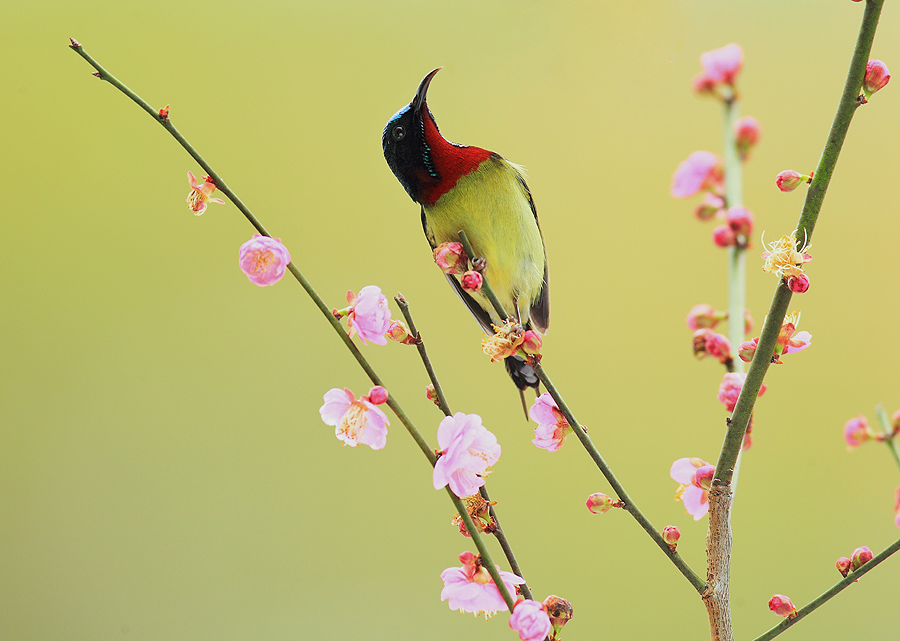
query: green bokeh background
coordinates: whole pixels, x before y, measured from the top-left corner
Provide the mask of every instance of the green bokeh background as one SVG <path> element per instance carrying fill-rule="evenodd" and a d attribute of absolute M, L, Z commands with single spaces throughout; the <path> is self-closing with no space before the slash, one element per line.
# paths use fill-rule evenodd
<path fill-rule="evenodd" d="M 431 487 L 429 466 L 396 420 L 384 451 L 343 448 L 316 414 L 325 390 L 343 385 L 364 394 L 369 384 L 296 282 L 257 289 L 237 270 L 237 249 L 252 230 L 230 203 L 195 219 L 185 207 L 186 171 L 200 169 L 166 133 L 66 48 L 69 35 L 157 108 L 170 102 L 173 121 L 277 236 L 330 305 L 342 306 L 345 291 L 373 283 L 409 298 L 454 409 L 479 414 L 504 446 L 489 487 L 536 597 L 558 592 L 575 604 L 566 639 L 707 639 L 706 613 L 693 591 L 627 514 L 589 515 L 585 495 L 608 488 L 576 441 L 553 455 L 534 447 L 510 382 L 478 350 L 479 331 L 431 263 L 417 211 L 383 162 L 379 138 L 386 119 L 409 100 L 424 73 L 444 64 L 429 94 L 432 109 L 447 138 L 493 149 L 528 167 L 552 266 L 553 327 L 545 343 L 545 365 L 615 470 L 654 524 L 682 527 L 681 552 L 702 573 L 705 529 L 672 500 L 671 461 L 682 456 L 716 457 L 726 414 L 714 398 L 722 368 L 693 359 L 683 317 L 696 302 L 725 307 L 725 256 L 685 202 L 668 197 L 670 173 L 691 150 L 721 148 L 720 107 L 690 92 L 700 52 L 738 41 L 745 50 L 742 111 L 761 120 L 764 135 L 745 171 L 745 199 L 769 239 L 794 229 L 805 190 L 783 195 L 772 185 L 778 170 L 814 168 L 839 97 L 863 7 L 848 0 L 777 2 L 457 2 L 453 3 L 93 2 L 8 5 L 2 25 L 3 213 L 0 422 L 0 638 L 12 640 L 511 639 L 504 615 L 486 623 L 447 610 L 438 574 L 471 545 L 450 527 L 451 504 Z M 890 510 L 899 472 L 881 445 L 847 453 L 840 433 L 844 421 L 883 400 L 889 412 L 900 406 L 895 365 L 899 354 L 896 246 L 900 87 L 888 85 L 855 118 L 816 230 L 810 292 L 794 299 L 815 346 L 772 370 L 756 418 L 755 443 L 745 459 L 734 517 L 733 616 L 739 639 L 751 639 L 778 621 L 765 604 L 774 592 L 804 604 L 838 579 L 833 560 L 862 544 L 879 551 L 899 535 Z M 892 559 L 784 637 L 794 639 L 897 639 L 900 561 Z M 432 444 L 440 415 L 422 396 L 426 379 L 413 350 L 394 345 L 363 349 Z M 872 54 L 900 65 L 900 9 L 888 1 Z M 758 243 L 748 260 L 748 305 L 761 322 L 776 281 L 759 270 Z"/>

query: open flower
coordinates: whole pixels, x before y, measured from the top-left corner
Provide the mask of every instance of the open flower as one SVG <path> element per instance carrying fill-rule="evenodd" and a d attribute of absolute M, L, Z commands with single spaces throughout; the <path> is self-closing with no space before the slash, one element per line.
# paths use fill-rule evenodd
<path fill-rule="evenodd" d="M 210 176 L 205 176 L 203 183 L 198 183 L 193 173 L 189 171 L 187 174 L 191 190 L 187 198 L 187 202 L 191 210 L 198 216 L 203 214 L 206 210 L 209 202 L 213 202 L 219 204 L 225 204 L 223 200 L 219 198 L 211 198 L 211 196 L 216 189 L 216 185 L 214 181 Z"/>
<path fill-rule="evenodd" d="M 679 459 L 674 462 L 670 469 L 670 477 L 680 484 L 676 492 L 676 500 L 681 500 L 689 514 L 697 521 L 707 514 L 709 508 L 708 499 L 709 480 L 711 477 L 710 468 L 714 474 L 714 466 L 701 459 L 693 457 Z"/>
<path fill-rule="evenodd" d="M 509 627 L 518 633 L 520 641 L 542 641 L 550 634 L 552 627 L 550 619 L 542 603 L 528 599 L 520 599 L 515 605 L 509 620 Z"/>
<path fill-rule="evenodd" d="M 279 238 L 272 238 L 255 233 L 252 238 L 241 245 L 239 252 L 239 266 L 252 283 L 262 286 L 274 285 L 284 276 L 287 266 L 291 261 L 290 254 Z"/>
<path fill-rule="evenodd" d="M 738 74 L 741 70 L 743 61 L 743 51 L 739 45 L 732 43 L 721 48 L 702 53 L 700 58 L 705 78 L 715 84 L 724 84 L 733 86 Z"/>
<path fill-rule="evenodd" d="M 324 404 L 319 410 L 320 415 L 325 424 L 335 426 L 336 437 L 353 448 L 360 444 L 368 445 L 375 450 L 381 449 L 386 445 L 387 427 L 390 423 L 384 412 L 364 396 L 358 400 L 349 389 L 332 388 L 323 396 Z M 380 393 L 373 387 L 374 394 Z"/>
<path fill-rule="evenodd" d="M 463 566 L 446 568 L 441 574 L 441 578 L 444 582 L 444 587 L 441 593 L 441 601 L 448 600 L 450 609 L 477 614 L 481 613 L 490 614 L 509 609 L 490 575 L 481 563 L 481 558 L 468 551 L 458 555 Z M 498 569 L 501 579 L 510 595 L 515 595 L 515 586 L 525 583 L 524 579 L 512 573 L 503 571 Z"/>
<path fill-rule="evenodd" d="M 491 361 L 497 363 L 517 353 L 525 340 L 525 332 L 523 326 L 514 321 L 508 321 L 501 326 L 492 325 L 495 331 L 495 335 L 489 336 L 485 335 L 482 339 L 482 348 L 483 352 L 491 357 Z"/>
<path fill-rule="evenodd" d="M 351 290 L 347 292 L 347 300 L 350 306 L 348 317 L 349 333 L 351 338 L 358 333 L 364 345 L 367 340 L 379 345 L 385 345 L 387 341 L 384 335 L 389 329 L 391 325 L 390 312 L 386 298 L 378 286 L 364 286 L 356 297 Z"/>
<path fill-rule="evenodd" d="M 538 424 L 534 431 L 535 437 L 532 442 L 538 447 L 553 452 L 561 448 L 565 442 L 566 436 L 573 431 L 568 422 L 549 393 L 544 393 L 535 400 L 528 413 L 530 418 Z"/>
<path fill-rule="evenodd" d="M 811 245 L 804 243 L 801 248 L 797 249 L 796 229 L 789 235 L 784 235 L 779 239 L 768 244 L 769 249 L 761 254 L 764 261 L 763 270 L 777 275 L 782 278 L 797 276 L 803 272 L 802 265 L 812 260 L 812 256 L 808 253 L 811 249 Z"/>
<path fill-rule="evenodd" d="M 459 497 L 474 495 L 485 482 L 483 477 L 487 475 L 491 466 L 499 459 L 501 449 L 494 434 L 485 428 L 482 424 L 480 415 L 459 413 L 442 419 L 438 429 L 438 442 L 441 449 L 441 455 L 436 462 L 433 473 L 433 484 L 436 489 L 441 489 L 449 484 L 451 491 Z"/>
<path fill-rule="evenodd" d="M 720 192 L 723 188 L 724 175 L 722 161 L 718 156 L 708 151 L 695 151 L 689 155 L 687 159 L 681 162 L 673 175 L 670 190 L 671 195 L 676 198 L 684 198 L 692 196 L 703 190 Z"/>

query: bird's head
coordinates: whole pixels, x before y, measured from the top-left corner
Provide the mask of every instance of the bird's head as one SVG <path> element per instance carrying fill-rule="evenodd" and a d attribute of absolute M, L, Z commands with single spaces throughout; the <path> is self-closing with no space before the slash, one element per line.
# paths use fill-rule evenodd
<path fill-rule="evenodd" d="M 384 157 L 394 174 L 413 200 L 422 203 L 423 193 L 440 181 L 440 176 L 434 162 L 433 151 L 426 138 L 426 118 L 429 122 L 429 130 L 438 131 L 427 105 L 426 94 L 431 81 L 441 68 L 437 68 L 426 75 L 419 85 L 413 100 L 394 115 L 385 126 L 382 137 Z"/>

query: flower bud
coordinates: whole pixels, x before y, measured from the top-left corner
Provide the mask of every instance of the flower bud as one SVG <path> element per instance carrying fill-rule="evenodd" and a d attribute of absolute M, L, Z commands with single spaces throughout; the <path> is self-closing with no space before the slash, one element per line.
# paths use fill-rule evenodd
<path fill-rule="evenodd" d="M 472 292 L 476 292 L 481 290 L 483 282 L 483 277 L 481 273 L 473 270 L 469 270 L 464 273 L 461 279 L 461 283 L 464 290 Z"/>
<path fill-rule="evenodd" d="M 757 337 L 751 340 L 743 342 L 740 346 L 738 354 L 741 360 L 745 362 L 750 362 L 752 359 L 758 346 L 759 338 Z"/>
<path fill-rule="evenodd" d="M 846 557 L 840 557 L 836 562 L 836 567 L 841 574 L 841 575 L 845 577 L 849 574 L 851 566 L 851 560 Z"/>
<path fill-rule="evenodd" d="M 594 493 L 589 496 L 586 502 L 586 505 L 590 512 L 594 514 L 604 514 L 613 507 L 615 507 L 616 501 L 604 493 Z"/>
<path fill-rule="evenodd" d="M 370 402 L 376 405 L 384 404 L 388 399 L 389 394 L 387 390 L 380 386 L 375 386 L 371 388 L 367 397 Z"/>
<path fill-rule="evenodd" d="M 758 122 L 754 117 L 746 116 L 738 119 L 735 123 L 734 127 L 736 139 L 736 146 L 740 157 L 744 161 L 748 156 L 750 151 L 757 143 L 759 139 L 761 130 Z"/>
<path fill-rule="evenodd" d="M 712 219 L 724 209 L 724 200 L 720 197 L 710 192 L 706 192 L 703 199 L 694 211 L 695 217 L 702 221 L 706 221 Z"/>
<path fill-rule="evenodd" d="M 897 435 L 900 431 L 900 410 L 897 410 L 892 416 L 892 435 Z"/>
<path fill-rule="evenodd" d="M 737 206 L 728 209 L 727 216 L 728 224 L 732 231 L 737 235 L 749 236 L 752 232 L 754 219 L 750 211 L 743 207 Z"/>
<path fill-rule="evenodd" d="M 869 99 L 871 95 L 878 91 L 888 84 L 891 76 L 887 67 L 881 60 L 869 60 L 867 64 L 863 84 L 863 88 L 865 99 Z"/>
<path fill-rule="evenodd" d="M 804 182 L 810 182 L 812 178 L 812 175 L 803 175 L 793 170 L 785 170 L 776 175 L 776 185 L 778 189 L 784 192 L 791 192 Z"/>
<path fill-rule="evenodd" d="M 854 550 L 851 556 L 851 570 L 854 571 L 858 570 L 861 566 L 870 561 L 871 561 L 874 555 L 869 548 L 865 546 L 862 546 Z"/>
<path fill-rule="evenodd" d="M 416 339 L 410 333 L 405 324 L 401 321 L 396 320 L 392 320 L 385 335 L 386 337 L 399 343 L 408 345 L 416 343 Z"/>
<path fill-rule="evenodd" d="M 543 602 L 544 607 L 549 617 L 557 638 L 561 629 L 573 616 L 573 607 L 569 601 L 556 595 L 549 595 Z"/>
<path fill-rule="evenodd" d="M 787 287 L 794 293 L 805 293 L 810 288 L 810 282 L 808 276 L 802 272 L 798 274 L 789 276 L 786 280 Z"/>
<path fill-rule="evenodd" d="M 716 83 L 708 76 L 703 72 L 699 72 L 692 80 L 692 87 L 694 91 L 701 95 L 712 94 L 715 88 Z"/>
<path fill-rule="evenodd" d="M 716 246 L 725 248 L 735 245 L 736 238 L 732 229 L 727 225 L 720 225 L 715 228 L 712 235 L 713 241 Z"/>
<path fill-rule="evenodd" d="M 788 596 L 775 594 L 769 601 L 769 609 L 773 612 L 782 617 L 793 618 L 796 616 L 796 609 Z"/>
<path fill-rule="evenodd" d="M 468 259 L 461 243 L 457 242 L 449 242 L 438 245 L 433 251 L 434 261 L 444 273 L 451 274 L 459 274 L 465 272 L 468 263 Z"/>
<path fill-rule="evenodd" d="M 751 314 L 749 310 L 745 310 L 745 314 L 744 331 L 745 335 L 751 333 L 753 329 L 753 319 Z"/>
<path fill-rule="evenodd" d="M 696 486 L 707 491 L 711 489 L 713 480 L 715 473 L 715 467 L 712 465 L 705 465 L 697 469 L 691 482 Z"/>
<path fill-rule="evenodd" d="M 714 328 L 723 317 L 723 314 L 719 314 L 713 307 L 707 304 L 697 304 L 689 312 L 686 318 L 686 323 L 689 329 L 695 331 L 702 328 Z"/>
<path fill-rule="evenodd" d="M 440 403 L 433 384 L 426 385 L 426 398 L 434 403 L 437 407 Z"/>
<path fill-rule="evenodd" d="M 724 363 L 731 359 L 731 346 L 729 341 L 724 335 L 715 333 L 712 329 L 707 328 L 703 328 L 696 331 L 693 338 L 693 351 L 695 356 L 701 359 L 708 355 L 712 356 L 721 362 Z"/>
<path fill-rule="evenodd" d="M 844 428 L 844 438 L 848 445 L 852 449 L 858 447 L 867 441 L 873 439 L 875 435 L 863 414 L 846 421 Z"/>
<path fill-rule="evenodd" d="M 540 334 L 532 330 L 528 330 L 523 335 L 523 342 L 520 347 L 526 354 L 539 354 L 542 346 L 542 338 Z"/>
<path fill-rule="evenodd" d="M 669 546 L 672 551 L 675 551 L 676 546 L 681 535 L 680 530 L 677 526 L 667 525 L 662 532 L 662 538 Z"/>

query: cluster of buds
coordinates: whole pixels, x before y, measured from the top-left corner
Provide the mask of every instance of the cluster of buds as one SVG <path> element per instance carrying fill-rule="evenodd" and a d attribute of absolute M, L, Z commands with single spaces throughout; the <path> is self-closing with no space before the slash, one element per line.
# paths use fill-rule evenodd
<path fill-rule="evenodd" d="M 815 173 L 811 171 L 809 175 L 801 174 L 793 170 L 785 170 L 776 175 L 776 185 L 781 192 L 790 192 L 794 190 L 803 183 L 811 183 Z"/>
<path fill-rule="evenodd" d="M 728 208 L 725 215 L 726 223 L 714 228 L 712 236 L 715 245 L 723 248 L 732 246 L 744 249 L 750 247 L 749 237 L 752 232 L 754 220 L 752 213 L 746 208 L 739 206 Z"/>
<path fill-rule="evenodd" d="M 721 48 L 703 53 L 700 57 L 702 71 L 693 78 L 692 83 L 693 88 L 698 94 L 714 96 L 724 100 L 733 100 L 736 96 L 735 82 L 743 64 L 743 53 L 740 46 L 732 43 Z"/>
<path fill-rule="evenodd" d="M 768 244 L 768 250 L 764 251 L 761 256 L 764 260 L 763 270 L 778 275 L 793 293 L 805 293 L 809 288 L 810 284 L 808 276 L 803 272 L 803 265 L 813 260 L 810 254 L 811 245 L 805 242 L 798 247 L 798 242 L 796 236 L 796 229 L 789 235 L 784 235 L 779 239 Z"/>
<path fill-rule="evenodd" d="M 873 94 L 886 86 L 890 79 L 890 72 L 884 63 L 879 60 L 869 60 L 867 64 L 862 88 L 863 94 L 859 98 L 860 104 L 866 104 Z"/>
<path fill-rule="evenodd" d="M 493 502 L 488 502 L 479 494 L 475 494 L 470 496 L 462 497 L 461 501 L 476 527 L 480 533 L 492 533 L 496 531 L 498 527 L 496 522 L 490 514 L 490 507 L 496 504 Z M 471 538 L 471 535 L 467 529 L 463 519 L 459 514 L 455 514 L 452 519 L 453 525 L 457 527 L 462 535 Z"/>
<path fill-rule="evenodd" d="M 780 359 L 781 355 L 802 351 L 811 345 L 811 333 L 804 331 L 797 333 L 796 329 L 800 318 L 800 311 L 785 316 L 776 343 L 770 363 L 775 364 L 780 364 L 784 362 Z M 759 336 L 751 340 L 743 342 L 739 349 L 739 357 L 745 362 L 750 362 L 754 356 L 759 342 Z"/>
<path fill-rule="evenodd" d="M 434 262 L 446 274 L 460 276 L 460 283 L 464 290 L 471 292 L 477 292 L 481 290 L 483 283 L 483 275 L 477 269 L 469 269 L 470 260 L 461 242 L 449 242 L 438 245 L 433 251 Z"/>
<path fill-rule="evenodd" d="M 731 350 L 731 345 L 728 339 L 724 335 L 716 333 L 711 328 L 703 328 L 695 331 L 692 342 L 694 355 L 699 359 L 709 356 L 716 358 L 719 362 L 726 365 L 732 361 Z"/>
<path fill-rule="evenodd" d="M 844 426 L 844 437 L 849 449 L 854 449 L 866 442 L 871 440 L 873 441 L 884 442 L 892 438 L 900 433 L 900 410 L 897 410 L 892 417 L 892 423 L 890 431 L 880 432 L 876 432 L 869 424 L 865 416 L 859 415 L 847 421 Z"/>
<path fill-rule="evenodd" d="M 872 560 L 874 556 L 871 550 L 866 546 L 861 546 L 854 550 L 850 558 L 844 557 L 840 557 L 836 562 L 836 567 L 842 576 L 846 577 L 852 572 L 857 570 L 865 564 Z"/>

